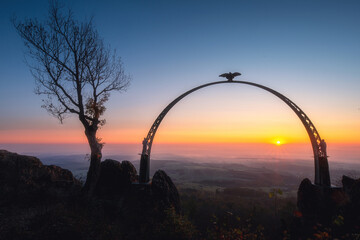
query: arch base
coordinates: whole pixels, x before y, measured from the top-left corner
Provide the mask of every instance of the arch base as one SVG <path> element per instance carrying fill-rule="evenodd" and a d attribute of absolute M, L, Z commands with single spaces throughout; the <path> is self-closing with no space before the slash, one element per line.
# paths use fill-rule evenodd
<path fill-rule="evenodd" d="M 140 183 L 147 183 L 149 182 L 149 178 L 150 162 L 149 155 L 145 154 L 141 154 L 140 165 L 139 182 Z"/>
<path fill-rule="evenodd" d="M 327 156 L 323 156 L 325 157 L 320 157 L 318 158 L 319 166 L 319 174 L 318 181 L 320 182 L 315 182 L 316 185 L 330 187 L 331 185 L 330 180 L 329 167 L 328 163 Z M 317 176 L 314 177 L 317 179 Z"/>

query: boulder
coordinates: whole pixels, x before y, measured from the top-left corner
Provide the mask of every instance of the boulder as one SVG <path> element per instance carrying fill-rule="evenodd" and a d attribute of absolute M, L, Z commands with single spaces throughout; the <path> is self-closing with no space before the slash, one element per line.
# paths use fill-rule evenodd
<path fill-rule="evenodd" d="M 145 236 L 140 233 L 138 232 L 151 232 L 156 231 L 155 226 L 157 223 L 161 223 L 166 220 L 169 216 L 168 214 L 174 209 L 176 213 L 180 213 L 181 208 L 180 205 L 180 200 L 178 191 L 171 179 L 164 171 L 158 170 L 153 176 L 151 183 L 147 184 L 142 184 L 136 183 L 131 185 L 131 191 L 124 195 L 120 205 L 119 206 L 118 216 L 121 219 L 126 219 L 123 224 L 125 230 L 130 233 L 139 233 L 136 235 L 129 235 L 128 239 L 154 239 L 151 235 Z"/>
<path fill-rule="evenodd" d="M 131 162 L 127 161 L 120 162 L 115 160 L 109 159 L 104 160 L 106 161 L 101 162 L 100 173 L 99 179 L 97 184 L 96 191 L 97 196 L 102 197 L 107 197 L 112 198 L 117 196 L 121 196 L 122 194 L 130 189 L 132 183 L 136 181 L 137 177 L 137 172 L 135 168 Z"/>
<path fill-rule="evenodd" d="M 53 165 L 49 166 L 43 165 L 41 161 L 36 157 L 21 155 L 4 150 L 0 150 L 0 203 L 7 202 L 21 202 L 42 201 L 61 197 L 67 197 L 76 191 L 80 190 L 81 186 L 80 182 L 76 179 L 70 171 Z"/>
<path fill-rule="evenodd" d="M 297 204 L 298 208 L 302 213 L 304 215 L 314 215 L 318 214 L 320 207 L 321 209 L 322 201 L 322 196 L 321 189 L 312 184 L 310 180 L 306 177 L 301 183 L 298 190 L 297 197 Z"/>
<path fill-rule="evenodd" d="M 343 188 L 336 187 L 332 187 L 320 186 L 312 184 L 310 180 L 306 178 L 301 183 L 299 187 L 298 192 L 297 205 L 299 210 L 305 218 L 316 220 L 325 223 L 330 222 L 333 217 L 340 211 L 338 210 L 349 204 L 348 198 L 345 194 Z"/>
<path fill-rule="evenodd" d="M 353 179 L 349 177 L 344 175 L 342 178 L 342 182 L 344 191 L 349 198 L 350 201 L 355 204 L 360 204 L 360 179 Z"/>
<path fill-rule="evenodd" d="M 122 161 L 121 166 L 123 171 L 122 172 L 122 180 L 125 185 L 128 186 L 134 182 L 138 180 L 138 177 L 136 169 L 133 164 L 129 161 Z"/>
<path fill-rule="evenodd" d="M 345 218 L 346 224 L 352 227 L 356 227 L 359 228 L 360 226 L 360 179 L 353 179 L 349 177 L 343 175 L 342 179 L 343 189 L 346 196 L 348 200 L 348 204 L 344 207 L 344 209 L 343 213 Z"/>
<path fill-rule="evenodd" d="M 151 189 L 154 197 L 154 199 L 160 206 L 160 208 L 165 209 L 173 207 L 177 213 L 180 213 L 181 209 L 180 203 L 180 199 L 178 191 L 176 187 L 169 176 L 162 170 L 157 170 L 159 171 L 156 171 L 152 179 Z"/>

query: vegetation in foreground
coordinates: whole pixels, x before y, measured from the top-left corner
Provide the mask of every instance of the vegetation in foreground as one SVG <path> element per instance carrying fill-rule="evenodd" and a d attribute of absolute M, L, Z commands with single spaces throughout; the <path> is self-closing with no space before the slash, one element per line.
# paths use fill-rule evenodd
<path fill-rule="evenodd" d="M 168 175 L 162 170 L 155 171 L 151 184 L 145 185 L 136 184 L 138 176 L 135 167 L 128 161 L 119 161 L 108 159 L 102 162 L 100 176 L 94 196 L 89 197 L 81 191 L 82 184 L 73 175 L 70 171 L 53 165 L 45 165 L 37 158 L 0 150 L 0 239 L 145 239 L 281 239 L 359 239 L 360 181 L 344 176 L 342 180 L 343 188 L 337 188 L 325 195 L 306 178 L 301 182 L 298 196 L 294 195 L 292 188 L 279 186 L 275 188 L 254 185 L 249 182 L 247 186 L 235 186 L 219 188 L 214 185 L 189 185 L 181 183 L 177 188 Z M 331 205 L 334 197 L 338 198 L 337 205 Z M 318 216 L 312 214 L 318 210 Z M 299 212 L 296 205 L 303 210 Z M 320 217 L 326 215 L 326 219 Z"/>
<path fill-rule="evenodd" d="M 112 202 L 98 199 L 90 202 L 80 198 L 73 198 L 66 202 L 59 202 L 55 204 L 44 204 L 30 208 L 18 208 L 14 211 L 12 207 L 0 209 L 0 215 L 6 216 L 10 210 L 14 213 L 1 226 L 2 233 L 0 239 L 210 239 L 328 239 L 359 239 L 360 235 L 355 228 L 353 233 L 343 232 L 344 219 L 339 214 L 330 225 L 312 224 L 305 223 L 301 215 L 296 209 L 296 200 L 292 197 L 283 197 L 280 190 L 275 190 L 272 194 L 252 189 L 242 188 L 231 188 L 215 193 L 191 189 L 184 189 L 180 190 L 183 214 L 179 216 L 173 208 L 169 208 L 163 214 L 155 211 L 153 215 L 147 215 L 129 214 L 125 216 L 115 211 L 116 207 Z"/>

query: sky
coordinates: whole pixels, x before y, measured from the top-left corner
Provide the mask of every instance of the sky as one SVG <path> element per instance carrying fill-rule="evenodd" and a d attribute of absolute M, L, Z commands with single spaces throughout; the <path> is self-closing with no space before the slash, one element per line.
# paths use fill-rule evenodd
<path fill-rule="evenodd" d="M 330 0 L 280 1 L 257 0 L 251 1 L 213 1 L 209 0 L 185 1 L 102 1 L 89 0 L 85 1 L 61 1 L 71 9 L 79 21 L 93 17 L 94 24 L 105 43 L 110 45 L 122 59 L 126 72 L 132 76 L 131 87 L 124 93 L 113 93 L 110 98 L 105 115 L 107 123 L 97 134 L 108 144 L 138 144 L 140 149 L 142 141 L 156 117 L 168 103 L 184 92 L 199 85 L 220 80 L 218 74 L 237 71 L 242 73 L 238 80 L 255 82 L 272 88 L 286 96 L 298 105 L 311 119 L 321 136 L 331 146 L 345 145 L 343 153 L 351 151 L 360 160 L 359 148 L 360 144 L 360 1 L 334 1 Z M 237 144 L 273 144 L 279 141 L 284 145 L 297 144 L 308 144 L 304 155 L 311 155 L 310 141 L 305 129 L 290 108 L 274 96 L 260 89 L 244 85 L 224 84 L 203 89 L 191 94 L 176 105 L 168 114 L 159 128 L 154 141 L 153 151 L 161 152 L 155 145 L 178 144 Z M 61 124 L 41 107 L 41 97 L 34 94 L 35 83 L 25 62 L 23 43 L 10 22 L 10 17 L 15 16 L 19 19 L 31 18 L 46 19 L 49 1 L 36 0 L 32 1 L 2 0 L 0 6 L 0 148 L 23 144 L 73 144 L 86 143 L 85 132 L 76 117 L 70 117 Z M 18 145 L 17 151 L 23 151 L 22 145 Z"/>

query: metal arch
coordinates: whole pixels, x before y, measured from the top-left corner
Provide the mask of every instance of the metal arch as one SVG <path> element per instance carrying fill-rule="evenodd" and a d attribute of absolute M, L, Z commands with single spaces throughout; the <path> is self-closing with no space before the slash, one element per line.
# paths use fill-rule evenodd
<path fill-rule="evenodd" d="M 295 113 L 299 118 L 303 124 L 308 134 L 311 141 L 312 146 L 314 155 L 315 169 L 315 184 L 325 186 L 330 186 L 330 180 L 329 173 L 326 150 L 326 146 L 315 127 L 308 116 L 293 102 L 289 99 L 280 93 L 268 87 L 258 84 L 250 82 L 244 81 L 218 81 L 199 86 L 192 89 L 188 91 L 181 95 L 170 103 L 159 115 L 154 122 L 149 131 L 147 135 L 144 139 L 143 144 L 142 159 L 145 157 L 149 163 L 150 157 L 153 140 L 155 136 L 157 130 L 159 126 L 163 119 L 173 106 L 189 94 L 198 90 L 212 85 L 228 83 L 238 83 L 242 84 L 251 85 L 265 90 L 273 94 L 278 97 L 288 105 Z M 140 170 L 140 175 L 144 174 L 144 171 L 141 165 Z M 147 178 L 146 183 L 148 180 L 148 176 Z"/>

